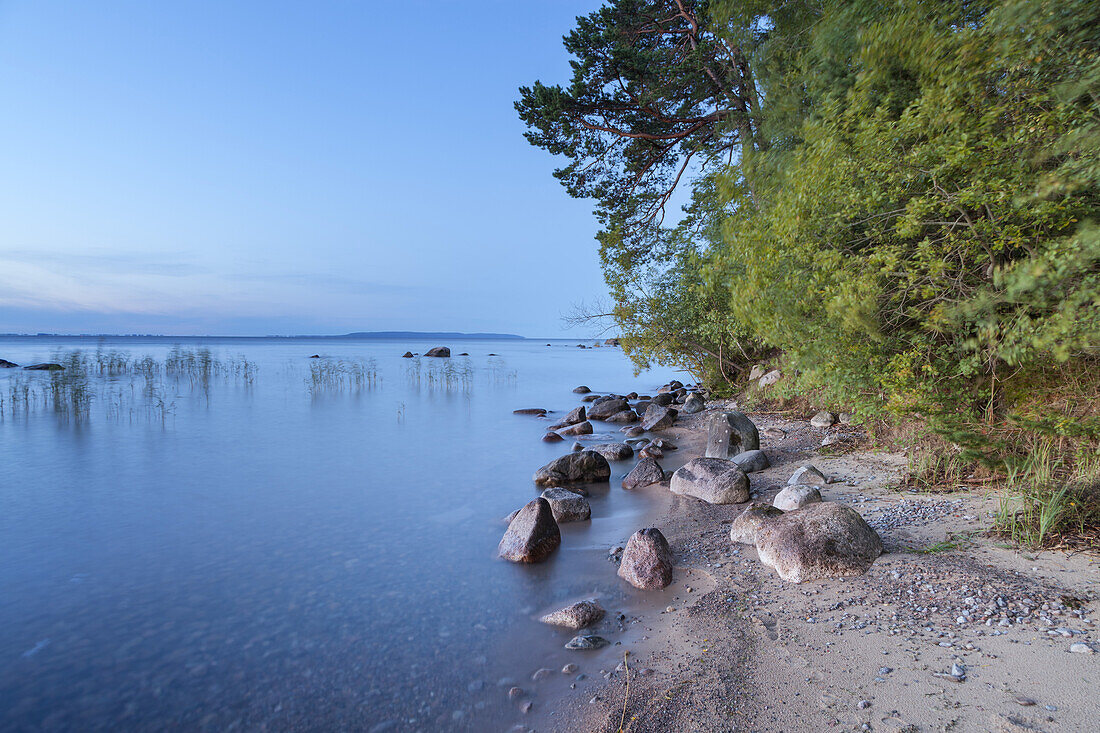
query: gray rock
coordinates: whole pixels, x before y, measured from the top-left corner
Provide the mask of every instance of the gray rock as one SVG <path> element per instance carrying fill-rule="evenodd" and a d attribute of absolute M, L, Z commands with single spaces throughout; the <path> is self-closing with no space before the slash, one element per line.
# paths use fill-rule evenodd
<path fill-rule="evenodd" d="M 673 561 L 671 551 L 663 534 L 657 528 L 647 528 L 635 532 L 630 538 L 624 550 L 618 572 L 618 576 L 640 589 L 662 589 L 672 582 Z"/>
<path fill-rule="evenodd" d="M 41 363 L 23 367 L 24 370 L 45 371 L 55 371 L 65 369 L 62 365 L 55 363 Z"/>
<path fill-rule="evenodd" d="M 747 451 L 760 449 L 759 433 L 755 425 L 742 411 L 723 411 L 710 416 L 707 424 L 708 438 L 706 457 L 728 459 Z"/>
<path fill-rule="evenodd" d="M 731 460 L 735 463 L 746 473 L 753 473 L 763 471 L 770 467 L 770 462 L 762 450 L 750 450 L 735 455 Z"/>
<path fill-rule="evenodd" d="M 606 417 L 606 422 L 620 423 L 636 423 L 640 419 L 637 413 L 634 410 L 628 409 L 616 413 L 607 418 Z"/>
<path fill-rule="evenodd" d="M 424 357 L 437 357 L 446 358 L 452 356 L 449 347 L 435 347 L 425 352 Z"/>
<path fill-rule="evenodd" d="M 676 410 L 670 407 L 665 407 L 655 404 L 651 404 L 646 410 L 642 425 L 647 431 L 662 430 L 666 429 L 672 426 L 676 419 L 678 414 Z"/>
<path fill-rule="evenodd" d="M 839 414 L 838 420 L 842 424 L 852 424 L 853 419 L 851 414 L 843 412 Z"/>
<path fill-rule="evenodd" d="M 541 668 L 532 674 L 532 680 L 537 682 L 551 677 L 555 675 L 554 670 L 547 668 Z"/>
<path fill-rule="evenodd" d="M 0 358 L 0 368 L 18 368 L 18 365 L 12 362 Z"/>
<path fill-rule="evenodd" d="M 753 502 L 731 523 L 730 537 L 733 542 L 750 545 L 755 545 L 757 531 L 764 524 L 774 518 L 783 515 L 782 511 L 771 505 L 760 502 Z"/>
<path fill-rule="evenodd" d="M 630 426 L 632 427 L 623 428 L 622 432 L 631 437 L 635 437 L 643 435 L 645 431 L 643 427 L 637 426 Z"/>
<path fill-rule="evenodd" d="M 697 393 L 692 393 L 685 398 L 684 405 L 684 412 L 688 414 L 695 414 L 705 409 L 705 401 L 703 397 Z"/>
<path fill-rule="evenodd" d="M 781 440 L 787 436 L 787 432 L 782 429 L 774 427 L 769 427 L 762 431 L 764 436 L 772 440 Z"/>
<path fill-rule="evenodd" d="M 777 494 L 773 501 L 775 507 L 783 511 L 793 511 L 812 503 L 821 502 L 822 498 L 819 490 L 816 486 L 804 485 L 788 485 Z"/>
<path fill-rule="evenodd" d="M 549 502 L 555 521 L 561 523 L 590 520 L 591 515 L 591 506 L 586 498 L 574 492 L 561 488 L 550 488 L 542 492 L 541 497 Z"/>
<path fill-rule="evenodd" d="M 1069 647 L 1069 651 L 1073 653 L 1091 654 L 1094 653 L 1094 649 L 1087 643 L 1078 642 L 1073 644 Z"/>
<path fill-rule="evenodd" d="M 756 531 L 756 545 L 761 562 L 773 568 L 784 581 L 799 583 L 822 578 L 855 576 L 865 573 L 882 551 L 881 539 L 859 514 L 846 505 L 830 502 L 808 504 L 798 511 L 785 513 L 763 523 Z"/>
<path fill-rule="evenodd" d="M 647 445 L 652 441 L 646 438 L 628 438 L 625 443 L 635 449 L 639 449 Z"/>
<path fill-rule="evenodd" d="M 657 459 L 663 457 L 663 451 L 654 444 L 651 443 L 639 450 L 638 454 L 640 458 L 650 458 Z"/>
<path fill-rule="evenodd" d="M 412 352 L 406 351 L 402 356 L 402 358 L 413 358 L 414 354 Z M 314 356 L 309 357 L 311 358 L 315 358 Z"/>
<path fill-rule="evenodd" d="M 766 367 L 758 364 L 753 366 L 750 370 L 748 377 L 748 381 L 755 381 L 760 379 L 766 372 Z"/>
<path fill-rule="evenodd" d="M 603 443 L 591 445 L 590 449 L 600 453 L 607 461 L 618 461 L 627 460 L 634 457 L 634 451 L 632 447 L 625 443 Z"/>
<path fill-rule="evenodd" d="M 611 473 L 610 467 L 606 459 L 594 451 L 587 450 L 568 454 L 558 458 L 539 469 L 534 476 L 535 485 L 547 487 L 554 486 L 563 486 L 568 484 L 607 481 Z"/>
<path fill-rule="evenodd" d="M 589 409 L 588 415 L 589 419 L 605 420 L 610 417 L 630 408 L 626 399 L 618 398 L 604 400 L 596 400 Z"/>
<path fill-rule="evenodd" d="M 622 480 L 622 485 L 624 489 L 630 490 L 660 482 L 664 480 L 664 471 L 655 459 L 651 457 L 644 457 L 635 466 Z"/>
<path fill-rule="evenodd" d="M 559 529 L 548 501 L 540 497 L 526 504 L 511 521 L 498 547 L 499 557 L 515 562 L 532 563 L 544 561 L 560 545 L 561 539 Z"/>
<path fill-rule="evenodd" d="M 565 644 L 565 649 L 574 650 L 592 650 L 601 648 L 610 645 L 608 641 L 602 637 L 594 635 L 580 635 L 573 638 Z"/>
<path fill-rule="evenodd" d="M 650 404 L 655 404 L 661 406 L 668 406 L 673 404 L 675 397 L 669 393 L 662 393 L 653 397 Z"/>
<path fill-rule="evenodd" d="M 551 429 L 558 429 L 581 423 L 586 420 L 585 406 L 579 406 L 568 413 L 555 424 L 551 426 Z"/>
<path fill-rule="evenodd" d="M 782 374 L 780 370 L 772 370 L 761 377 L 758 382 L 760 387 L 767 387 L 775 384 L 782 378 Z"/>
<path fill-rule="evenodd" d="M 589 421 L 585 420 L 585 421 L 562 428 L 558 431 L 561 436 L 571 436 L 591 434 L 594 432 L 593 426 Z"/>
<path fill-rule="evenodd" d="M 577 394 L 587 394 L 591 392 L 590 388 L 586 386 L 577 386 L 572 391 Z"/>
<path fill-rule="evenodd" d="M 556 433 L 552 432 L 548 432 L 542 438 L 543 442 L 560 442 L 564 440 L 564 438 Z"/>
<path fill-rule="evenodd" d="M 749 500 L 749 482 L 744 472 L 732 461 L 714 458 L 696 458 L 689 462 L 674 473 L 670 483 L 670 489 L 673 493 L 695 497 L 712 504 L 727 504 L 742 503 Z"/>
<path fill-rule="evenodd" d="M 598 622 L 603 618 L 606 612 L 595 599 L 581 601 L 544 616 L 540 619 L 542 623 L 574 629 L 580 629 Z"/>
<path fill-rule="evenodd" d="M 828 481 L 824 474 L 811 464 L 807 464 L 796 470 L 788 480 L 788 485 L 812 485 L 823 486 L 828 484 Z"/>
<path fill-rule="evenodd" d="M 520 408 L 522 409 L 513 410 L 513 414 L 522 415 L 532 415 L 543 416 L 547 414 L 547 410 L 543 408 Z"/>
<path fill-rule="evenodd" d="M 595 402 L 596 400 L 600 399 L 600 395 L 596 394 L 587 394 L 582 398 L 582 402 L 587 403 Z"/>
<path fill-rule="evenodd" d="M 663 451 L 674 451 L 679 448 L 669 440 L 659 438 L 652 441 L 652 444 Z"/>
<path fill-rule="evenodd" d="M 826 411 L 819 411 L 810 419 L 810 423 L 813 427 L 824 428 L 831 427 L 836 421 L 836 417 L 833 413 Z"/>

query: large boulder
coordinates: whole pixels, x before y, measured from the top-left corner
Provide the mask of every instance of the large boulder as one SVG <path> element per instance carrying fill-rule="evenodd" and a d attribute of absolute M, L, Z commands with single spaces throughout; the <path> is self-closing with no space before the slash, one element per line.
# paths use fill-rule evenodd
<path fill-rule="evenodd" d="M 753 502 L 731 523 L 730 537 L 733 542 L 750 545 L 755 544 L 757 532 L 761 526 L 770 520 L 783 514 L 783 511 L 771 505 L 760 502 Z"/>
<path fill-rule="evenodd" d="M 0 358 L 0 368 L 16 368 L 19 366 L 12 362 Z"/>
<path fill-rule="evenodd" d="M 620 423 L 634 423 L 638 422 L 640 418 L 634 410 L 628 409 L 616 413 L 607 418 L 606 417 L 606 422 Z"/>
<path fill-rule="evenodd" d="M 737 464 L 745 473 L 753 473 L 763 471 L 770 467 L 770 461 L 762 450 L 750 450 L 735 455 L 731 460 Z"/>
<path fill-rule="evenodd" d="M 588 415 L 589 419 L 605 420 L 622 411 L 628 409 L 629 405 L 625 399 L 619 398 L 611 398 L 613 399 L 599 400 L 594 401 L 589 410 Z"/>
<path fill-rule="evenodd" d="M 599 453 L 608 461 L 617 461 L 628 460 L 634 456 L 634 451 L 632 447 L 624 443 L 603 443 L 591 445 L 590 449 Z"/>
<path fill-rule="evenodd" d="M 451 353 L 449 347 L 435 347 L 425 352 L 424 356 L 429 357 L 450 357 Z"/>
<path fill-rule="evenodd" d="M 624 550 L 618 572 L 619 576 L 636 587 L 644 590 L 664 588 L 672 582 L 673 559 L 667 540 L 657 528 L 646 528 L 636 532 L 630 537 Z"/>
<path fill-rule="evenodd" d="M 687 414 L 695 414 L 705 409 L 705 401 L 701 394 L 695 393 L 691 393 L 685 398 L 683 411 Z"/>
<path fill-rule="evenodd" d="M 836 423 L 836 417 L 833 413 L 826 411 L 820 411 L 812 416 L 810 420 L 811 426 L 821 428 L 827 428 Z"/>
<path fill-rule="evenodd" d="M 856 511 L 845 505 L 831 502 L 809 504 L 800 510 L 769 519 L 758 528 L 756 534 L 756 545 L 760 561 L 773 568 L 784 581 L 799 583 L 823 578 L 856 576 L 865 573 L 882 551 L 882 542 L 877 534 Z"/>
<path fill-rule="evenodd" d="M 595 598 L 578 602 L 554 612 L 541 617 L 540 621 L 544 623 L 576 630 L 596 623 L 602 619 L 606 612 Z"/>
<path fill-rule="evenodd" d="M 655 404 L 651 404 L 646 410 L 642 423 L 643 427 L 648 431 L 663 430 L 672 426 L 676 419 L 678 414 L 675 409 Z"/>
<path fill-rule="evenodd" d="M 410 351 L 406 351 L 402 356 L 402 358 L 413 358 L 414 354 Z M 317 356 L 312 356 L 309 358 L 320 358 L 318 354 Z"/>
<path fill-rule="evenodd" d="M 549 502 L 556 523 L 562 523 L 588 520 L 591 516 L 591 508 L 587 499 L 583 496 L 564 488 L 550 488 L 542 492 L 541 497 Z"/>
<path fill-rule="evenodd" d="M 32 365 L 23 367 L 24 369 L 28 369 L 33 372 L 54 372 L 59 371 L 65 368 L 59 364 L 30 364 Z"/>
<path fill-rule="evenodd" d="M 543 442 L 560 442 L 564 440 L 564 438 L 556 433 L 552 432 L 548 432 L 542 438 Z"/>
<path fill-rule="evenodd" d="M 547 411 L 545 408 L 522 408 L 520 409 L 513 410 L 513 414 L 522 415 L 533 415 L 542 416 L 546 415 Z"/>
<path fill-rule="evenodd" d="M 629 490 L 658 483 L 664 480 L 664 471 L 654 457 L 644 457 L 635 466 L 622 480 L 622 488 Z"/>
<path fill-rule="evenodd" d="M 652 404 L 656 404 L 662 406 L 670 406 L 675 400 L 674 396 L 669 393 L 660 393 L 651 399 Z"/>
<path fill-rule="evenodd" d="M 585 407 L 582 405 L 572 410 L 559 420 L 558 422 L 551 426 L 551 429 L 557 429 L 566 427 L 583 422 L 587 419 L 586 416 Z"/>
<path fill-rule="evenodd" d="M 590 388 L 582 385 L 582 386 L 575 387 L 572 391 L 577 394 L 587 394 L 591 392 Z"/>
<path fill-rule="evenodd" d="M 592 449 L 567 454 L 558 458 L 539 469 L 534 476 L 535 485 L 549 487 L 580 483 L 607 481 L 612 473 L 607 460 Z"/>
<path fill-rule="evenodd" d="M 586 420 L 586 421 L 571 425 L 559 430 L 559 434 L 563 436 L 571 436 L 592 434 L 594 431 L 592 424 Z"/>
<path fill-rule="evenodd" d="M 821 502 L 822 498 L 819 490 L 816 486 L 804 485 L 789 485 L 780 491 L 773 500 L 773 505 L 777 508 L 784 511 L 794 511 L 812 503 Z"/>
<path fill-rule="evenodd" d="M 544 561 L 561 543 L 560 531 L 554 518 L 550 503 L 546 499 L 539 497 L 528 503 L 512 519 L 498 547 L 499 557 L 515 562 L 532 563 Z"/>
<path fill-rule="evenodd" d="M 708 438 L 706 457 L 728 459 L 741 453 L 760 449 L 759 434 L 755 425 L 742 411 L 723 411 L 710 416 L 707 424 Z"/>
<path fill-rule="evenodd" d="M 669 488 L 673 493 L 695 497 L 712 504 L 728 504 L 743 503 L 749 500 L 749 483 L 746 475 L 737 465 L 731 461 L 714 458 L 695 458 L 673 473 Z"/>

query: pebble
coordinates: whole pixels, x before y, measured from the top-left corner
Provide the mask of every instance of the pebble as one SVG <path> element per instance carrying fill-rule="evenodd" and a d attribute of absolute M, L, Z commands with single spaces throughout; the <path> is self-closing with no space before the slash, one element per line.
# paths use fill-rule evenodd
<path fill-rule="evenodd" d="M 510 699 L 516 699 L 524 695 L 523 689 L 517 686 L 514 686 L 509 689 L 507 694 Z"/>
<path fill-rule="evenodd" d="M 539 681 L 548 678 L 554 674 L 553 670 L 546 668 L 541 668 L 534 673 L 533 672 L 532 679 L 534 681 Z"/>
<path fill-rule="evenodd" d="M 563 667 L 561 671 L 562 674 L 568 675 L 572 674 L 576 672 L 578 668 L 576 664 L 570 663 L 566 663 Z"/>
<path fill-rule="evenodd" d="M 1073 653 L 1077 653 L 1090 654 L 1095 653 L 1093 649 L 1090 645 L 1083 643 L 1078 642 L 1073 644 L 1069 647 L 1069 651 Z"/>
<path fill-rule="evenodd" d="M 857 706 L 858 709 L 863 710 L 868 708 L 871 706 L 871 702 L 867 700 L 860 700 Z"/>
<path fill-rule="evenodd" d="M 591 650 L 601 648 L 609 644 L 608 640 L 602 637 L 593 635 L 580 635 L 572 638 L 565 646 L 566 649 L 575 650 Z"/>
<path fill-rule="evenodd" d="M 1036 701 L 1032 699 L 1023 697 L 1018 697 L 1014 699 L 1016 703 L 1022 706 L 1032 706 L 1036 705 Z"/>

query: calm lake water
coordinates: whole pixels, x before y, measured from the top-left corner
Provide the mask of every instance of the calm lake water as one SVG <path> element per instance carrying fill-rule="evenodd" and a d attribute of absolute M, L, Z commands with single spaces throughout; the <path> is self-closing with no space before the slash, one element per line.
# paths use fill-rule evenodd
<path fill-rule="evenodd" d="M 636 377 L 619 348 L 577 349 L 574 342 L 452 340 L 452 359 L 400 359 L 438 344 L 420 341 L 271 339 L 87 340 L 0 338 L 0 357 L 21 364 L 60 360 L 81 349 L 88 377 L 0 368 L 0 730 L 504 730 L 523 719 L 498 683 L 509 676 L 528 689 L 534 669 L 578 660 L 561 647 L 571 634 L 537 623 L 537 614 L 593 593 L 611 599 L 628 594 L 605 555 L 662 506 L 659 492 L 622 492 L 618 482 L 634 462 L 615 463 L 610 488 L 592 493 L 593 520 L 563 526 L 563 547 L 545 564 L 524 567 L 495 559 L 504 516 L 539 494 L 530 479 L 534 470 L 572 446 L 540 442 L 548 421 L 510 413 L 518 407 L 544 407 L 559 413 L 578 404 L 571 388 L 583 383 L 597 391 L 648 392 L 677 375 L 665 370 Z M 611 440 L 622 440 L 617 425 L 596 425 Z"/>

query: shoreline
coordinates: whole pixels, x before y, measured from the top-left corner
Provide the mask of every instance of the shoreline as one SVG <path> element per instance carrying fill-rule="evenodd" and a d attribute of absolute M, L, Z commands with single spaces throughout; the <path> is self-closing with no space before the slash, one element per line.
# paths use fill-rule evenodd
<path fill-rule="evenodd" d="M 1094 556 L 1015 550 L 984 534 L 997 507 L 994 492 L 985 488 L 946 494 L 919 494 L 894 488 L 905 464 L 903 455 L 857 448 L 845 454 L 820 455 L 821 436 L 831 432 L 860 433 L 858 427 L 812 428 L 808 422 L 764 412 L 750 412 L 772 467 L 749 476 L 754 500 L 770 501 L 797 467 L 811 462 L 831 478 L 822 491 L 825 501 L 844 502 L 860 512 L 884 540 L 884 553 L 863 576 L 794 584 L 784 582 L 758 560 L 754 546 L 731 543 L 728 525 L 746 505 L 714 505 L 674 494 L 664 514 L 650 520 L 669 540 L 675 560 L 674 584 L 662 591 L 630 591 L 637 614 L 628 620 L 644 629 L 617 647 L 617 668 L 606 653 L 598 657 L 603 675 L 542 703 L 516 731 L 619 731 L 663 731 L 972 730 L 979 731 L 1088 730 L 1100 716 L 1100 702 L 1093 693 L 1100 678 L 1100 654 L 1068 652 L 1071 644 L 1097 642 L 1100 563 Z M 677 464 L 705 453 L 707 415 L 733 405 L 728 400 L 711 402 L 702 413 L 681 416 L 674 427 L 660 433 L 678 443 Z M 954 664 L 967 671 L 963 682 L 947 676 Z M 771 426 L 787 431 L 778 441 L 762 435 Z M 648 488 L 668 492 L 668 480 Z"/>

